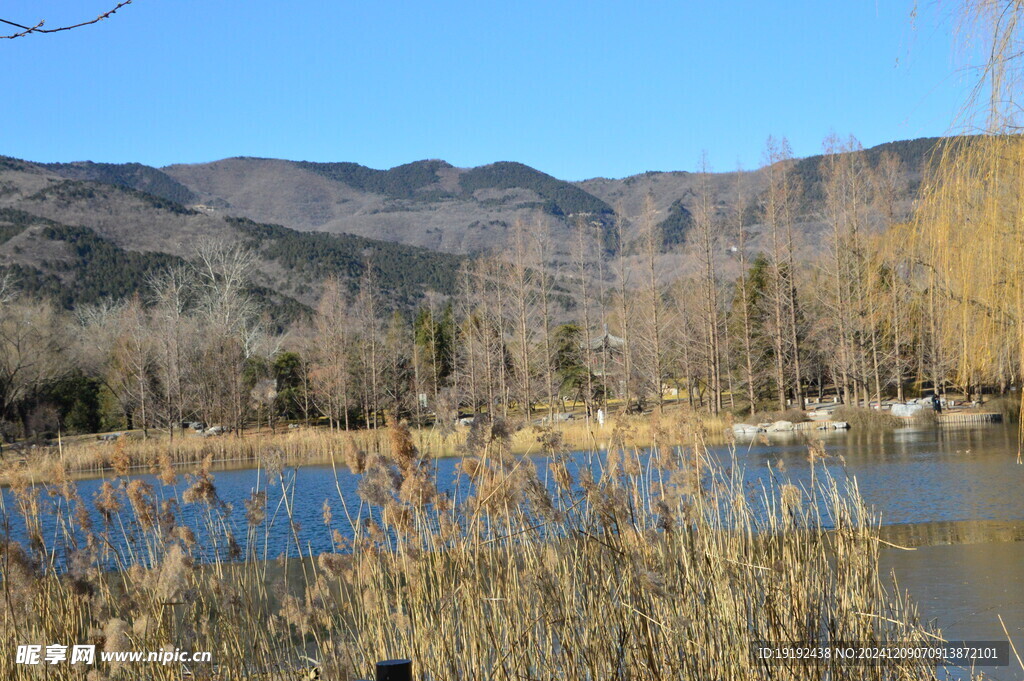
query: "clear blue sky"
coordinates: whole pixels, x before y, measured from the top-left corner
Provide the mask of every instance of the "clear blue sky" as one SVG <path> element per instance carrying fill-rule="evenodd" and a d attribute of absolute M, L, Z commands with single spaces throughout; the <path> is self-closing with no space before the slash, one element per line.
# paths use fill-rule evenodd
<path fill-rule="evenodd" d="M 829 131 L 855 135 L 867 145 L 946 132 L 964 96 L 968 80 L 957 68 L 943 6 L 922 0 L 915 30 L 911 25 L 912 0 L 700 3 L 677 0 L 623 0 L 482 2 L 466 0 L 271 2 L 267 0 L 137 0 L 106 22 L 69 32 L 0 42 L 4 95 L 0 118 L 0 154 L 40 161 L 137 161 L 156 166 L 244 155 L 320 161 L 352 161 L 380 169 L 424 158 L 441 158 L 461 167 L 508 159 L 523 162 L 563 179 L 620 177 L 648 170 L 693 170 L 704 148 L 715 170 L 758 167 L 767 135 L 788 136 L 796 156 L 815 154 Z M 1 3 L 0 17 L 23 23 L 44 19 L 52 26 L 94 15 L 114 4 L 112 0 L 37 0 Z"/>

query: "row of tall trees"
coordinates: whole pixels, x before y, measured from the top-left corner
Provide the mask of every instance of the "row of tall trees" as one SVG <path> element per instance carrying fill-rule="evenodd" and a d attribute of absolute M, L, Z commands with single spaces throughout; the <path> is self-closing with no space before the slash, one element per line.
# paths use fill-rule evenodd
<path fill-rule="evenodd" d="M 7 437 L 46 431 L 130 427 L 171 430 L 193 420 L 229 427 L 323 417 L 336 428 L 378 427 L 392 414 L 421 423 L 451 424 L 462 413 L 551 419 L 571 402 L 596 410 L 660 408 L 671 393 L 708 412 L 798 408 L 828 393 L 848 404 L 865 404 L 923 389 L 1007 390 L 1019 380 L 1020 344 L 1004 332 L 1016 322 L 1019 310 L 1002 300 L 999 281 L 1009 281 L 1024 254 L 998 240 L 977 238 L 959 225 L 1016 220 L 1019 141 L 997 140 L 1003 155 L 978 161 L 978 182 L 1007 187 L 1005 193 L 976 206 L 952 197 L 945 203 L 933 201 L 910 222 L 905 172 L 895 155 L 864 155 L 856 139 L 827 138 L 816 185 L 805 186 L 785 140 L 769 139 L 760 177 L 739 172 L 729 200 L 713 193 L 706 161 L 698 174 L 683 257 L 664 254 L 660 213 L 649 195 L 636 216 L 617 210 L 617 252 L 608 253 L 605 223 L 577 214 L 568 255 L 554 247 L 545 220 L 517 223 L 503 252 L 473 259 L 461 270 L 457 295 L 425 300 L 418 310 L 395 309 L 369 269 L 356 288 L 329 279 L 311 319 L 274 334 L 247 290 L 254 256 L 238 245 L 208 244 L 198 250 L 190 265 L 152 275 L 147 295 L 63 314 L 42 302 L 16 298 L 7 285 L 0 286 L 0 411 Z M 808 215 L 808 195 L 819 192 L 821 213 Z M 944 243 L 950 246 L 945 258 L 933 257 Z"/>

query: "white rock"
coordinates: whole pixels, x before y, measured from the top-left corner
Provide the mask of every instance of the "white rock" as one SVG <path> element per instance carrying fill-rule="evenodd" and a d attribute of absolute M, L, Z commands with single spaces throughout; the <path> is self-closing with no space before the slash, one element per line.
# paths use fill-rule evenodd
<path fill-rule="evenodd" d="M 893 416 L 904 417 L 911 417 L 923 411 L 924 405 L 915 402 L 915 403 L 902 404 L 898 403 L 891 406 L 891 413 Z"/>

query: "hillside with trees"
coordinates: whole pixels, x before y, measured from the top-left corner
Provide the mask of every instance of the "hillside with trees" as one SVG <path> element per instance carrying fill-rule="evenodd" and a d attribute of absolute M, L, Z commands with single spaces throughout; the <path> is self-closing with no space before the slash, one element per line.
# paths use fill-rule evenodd
<path fill-rule="evenodd" d="M 363 191 L 382 195 L 391 198 L 429 201 L 452 197 L 451 195 L 438 187 L 439 183 L 438 171 L 452 168 L 445 161 L 427 160 L 402 165 L 388 170 L 377 170 L 354 163 L 329 163 L 299 162 L 296 165 L 303 169 L 309 170 L 332 180 Z M 425 192 L 428 188 L 433 191 Z"/>
<path fill-rule="evenodd" d="M 761 247 L 765 168 L 743 172 L 721 169 L 706 177 L 700 172 L 649 172 L 621 179 L 597 178 L 580 182 L 565 182 L 521 163 L 500 162 L 474 168 L 457 168 L 441 160 L 424 160 L 381 171 L 354 163 L 322 163 L 245 157 L 192 165 L 175 165 L 160 169 L 134 164 L 67 163 L 39 166 L 67 180 L 87 180 L 137 190 L 143 195 L 195 210 L 205 216 L 248 218 L 258 223 L 279 224 L 297 231 L 355 235 L 456 254 L 479 253 L 508 245 L 516 220 L 532 221 L 537 214 L 545 215 L 555 240 L 555 259 L 568 259 L 574 222 L 581 219 L 602 225 L 605 248 L 614 253 L 621 237 L 626 253 L 635 252 L 642 205 L 649 193 L 664 234 L 665 252 L 685 251 L 698 183 L 705 181 L 716 210 L 724 211 L 736 202 L 735 191 L 744 193 L 751 246 Z M 800 203 L 796 208 L 796 230 L 803 240 L 802 248 L 813 253 L 821 242 L 825 209 L 821 166 L 823 155 L 791 160 L 793 181 L 800 186 Z M 886 152 L 901 160 L 902 186 L 901 209 L 907 210 L 937 140 L 933 138 L 889 143 L 850 153 L 863 154 L 871 164 Z M 64 214 L 45 214 L 71 225 L 83 217 Z M 73 191 L 73 182 L 60 191 Z"/>
<path fill-rule="evenodd" d="M 46 167 L 10 159 L 0 173 L 0 185 L 6 189 L 0 197 L 0 273 L 12 274 L 10 286 L 27 294 L 49 298 L 65 309 L 124 300 L 143 290 L 151 276 L 196 260 L 204 251 L 225 243 L 243 241 L 259 255 L 250 274 L 251 289 L 274 319 L 285 323 L 309 312 L 326 277 L 339 277 L 354 292 L 360 279 L 371 275 L 385 294 L 389 308 L 409 307 L 429 293 L 448 295 L 454 290 L 455 275 L 462 258 L 397 244 L 343 234 L 297 232 L 285 227 L 220 216 L 118 184 L 63 179 Z"/>
<path fill-rule="evenodd" d="M 1020 348 L 1012 336 L 995 335 L 991 363 L 982 366 L 964 354 L 962 310 L 926 263 L 921 240 L 905 239 L 914 172 L 904 162 L 925 163 L 932 147 L 921 142 L 864 152 L 855 139 L 831 136 L 820 158 L 792 160 L 785 139 L 768 139 L 763 169 L 745 173 L 647 174 L 618 183 L 589 181 L 622 207 L 639 194 L 638 214 L 560 224 L 542 207 L 510 227 L 505 247 L 471 259 L 358 237 L 300 231 L 190 208 L 116 186 L 47 177 L 44 170 L 12 162 L 1 177 L 11 186 L 0 214 L 7 323 L 10 362 L 19 362 L 22 324 L 43 313 L 55 365 L 27 388 L 9 379 L 3 404 L 8 431 L 31 437 L 48 423 L 93 423 L 169 430 L 188 418 L 240 427 L 253 419 L 323 419 L 336 428 L 375 428 L 398 416 L 418 424 L 451 423 L 459 413 L 524 419 L 551 418 L 569 402 L 595 409 L 660 410 L 667 390 L 678 391 L 694 409 L 739 417 L 801 405 L 829 394 L 852 406 L 952 389 L 970 396 L 1006 393 L 1019 382 Z M 223 237 L 189 253 L 127 247 L 125 233 L 141 231 L 129 217 L 179 221 L 180 228 L 216 225 Z M 514 174 L 468 179 L 474 192 L 495 191 Z M 674 183 L 687 189 L 670 203 L 667 219 L 659 208 L 672 193 L 654 191 Z M 606 248 L 609 221 L 624 249 Z M 61 215 L 84 216 L 77 227 L 56 219 Z M 806 246 L 812 217 L 818 243 Z M 167 355 L 170 342 L 187 354 Z M 71 388 L 93 394 L 69 399 Z M 116 231 L 112 214 L 127 224 Z M 994 321 L 974 320 L 977 329 Z"/>
<path fill-rule="evenodd" d="M 233 394 L 210 392 L 179 399 L 172 410 L 155 397 L 165 390 L 156 349 L 128 385 L 145 384 L 145 416 L 137 397 L 104 398 L 103 423 L 170 428 L 171 416 L 242 424 L 255 414 L 246 396 L 286 351 L 291 359 L 289 401 L 264 405 L 265 414 L 296 418 L 296 391 L 303 393 L 301 418 L 324 417 L 338 427 L 374 427 L 396 414 L 422 423 L 461 413 L 551 415 L 562 399 L 600 408 L 658 409 L 667 386 L 678 390 L 698 409 L 739 415 L 797 404 L 830 393 L 853 405 L 953 388 L 966 393 L 1004 392 L 1017 382 L 1018 347 L 1001 342 L 992 365 L 967 371 L 946 295 L 912 241 L 897 236 L 913 216 L 909 208 L 934 149 L 934 141 L 922 140 L 863 150 L 855 139 L 831 136 L 818 157 L 794 160 L 784 139 L 768 139 L 763 168 L 748 172 L 648 173 L 623 180 L 589 180 L 576 190 L 519 164 L 499 164 L 464 172 L 442 163 L 414 164 L 384 176 L 341 163 L 310 170 L 289 162 L 240 160 L 232 172 L 251 170 L 264 181 L 283 176 L 387 192 L 409 212 L 438 210 L 471 194 L 479 204 L 518 203 L 523 215 L 507 226 L 481 226 L 495 247 L 472 258 L 353 235 L 308 231 L 227 215 L 205 204 L 184 205 L 122 185 L 67 179 L 42 166 L 6 158 L 0 171 L 0 270 L 11 309 L 28 316 L 43 300 L 68 364 L 30 392 L 8 400 L 7 420 L 29 436 L 29 414 L 47 404 L 60 413 L 74 404 L 48 397 L 57 380 L 84 377 L 77 385 L 115 385 L 72 339 L 91 337 L 77 327 L 98 315 L 137 330 L 136 338 L 161 336 L 167 295 L 179 296 L 175 314 L 202 329 L 214 322 L 208 310 L 227 301 L 209 297 L 229 285 L 240 326 L 222 330 L 218 353 L 235 344 L 249 354 L 229 360 L 194 357 L 191 372 L 217 371 Z M 105 353 L 116 352 L 118 334 L 106 327 Z M 444 189 L 447 198 L 398 199 Z M 299 183 L 292 191 L 311 191 L 316 185 Z M 553 212 L 539 198 L 560 204 Z"/>
<path fill-rule="evenodd" d="M 188 189 L 159 170 L 139 163 L 114 164 L 86 162 L 41 164 L 41 166 L 67 179 L 105 183 L 133 189 L 180 204 L 188 204 L 196 201 L 196 196 Z"/>

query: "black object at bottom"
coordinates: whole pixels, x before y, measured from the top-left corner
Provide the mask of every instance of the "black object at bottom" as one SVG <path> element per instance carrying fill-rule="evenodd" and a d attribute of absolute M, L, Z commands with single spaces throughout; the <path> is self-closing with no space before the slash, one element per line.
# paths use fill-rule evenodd
<path fill-rule="evenodd" d="M 412 662 L 409 660 L 403 660 L 388 660 L 377 663 L 376 668 L 376 681 L 412 681 Z"/>

